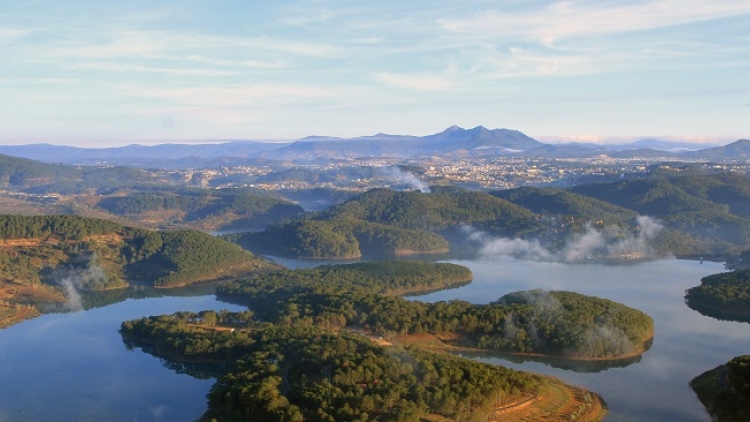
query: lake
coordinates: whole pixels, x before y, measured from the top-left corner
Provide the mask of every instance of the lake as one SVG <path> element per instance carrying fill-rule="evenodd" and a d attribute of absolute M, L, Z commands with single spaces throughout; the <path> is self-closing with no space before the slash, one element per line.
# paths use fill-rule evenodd
<path fill-rule="evenodd" d="M 449 261 L 470 267 L 476 277 L 470 285 L 411 298 L 426 301 L 461 299 L 476 303 L 488 303 L 509 292 L 528 289 L 569 290 L 614 300 L 644 311 L 655 319 L 656 334 L 653 346 L 636 363 L 579 368 L 587 372 L 559 368 L 556 362 L 520 362 L 516 359 L 484 356 L 474 358 L 515 368 L 552 375 L 574 384 L 584 386 L 602 395 L 612 411 L 606 421 L 636 421 L 651 420 L 710 421 L 708 415 L 687 384 L 693 377 L 738 355 L 750 353 L 750 324 L 714 320 L 689 309 L 683 302 L 684 289 L 698 285 L 702 276 L 723 271 L 723 264 L 678 260 L 660 260 L 629 265 L 567 264 L 543 263 L 499 258 Z M 194 421 L 205 411 L 205 396 L 215 381 L 211 378 L 197 379 L 140 350 L 126 350 L 118 331 L 122 321 L 144 316 L 210 309 L 241 310 L 238 306 L 218 302 L 204 290 L 196 296 L 129 299 L 104 307 L 71 313 L 49 314 L 0 331 L 0 422 L 43 421 Z M 279 260 L 290 267 L 308 267 L 323 263 L 316 261 Z"/>
<path fill-rule="evenodd" d="M 607 421 L 710 421 L 706 411 L 688 385 L 692 378 L 727 361 L 737 355 L 750 353 L 750 324 L 721 321 L 702 315 L 685 306 L 683 296 L 686 289 L 699 284 L 702 276 L 725 271 L 722 264 L 682 260 L 664 260 L 625 265 L 569 264 L 531 262 L 501 258 L 453 262 L 471 267 L 475 277 L 471 284 L 456 289 L 438 292 L 413 298 L 424 301 L 460 299 L 476 303 L 488 303 L 511 291 L 541 288 L 548 290 L 568 290 L 613 300 L 646 312 L 655 320 L 655 338 L 652 346 L 638 361 L 623 368 L 615 365 L 609 369 L 594 368 L 595 372 L 585 366 L 579 370 L 557 368 L 561 362 L 518 362 L 518 358 L 481 357 L 477 359 L 519 369 L 555 376 L 569 383 L 586 387 L 600 394 L 608 404 L 610 411 Z"/>
<path fill-rule="evenodd" d="M 45 315 L 0 331 L 0 422 L 80 421 L 196 421 L 206 409 L 206 395 L 213 383 L 214 379 L 197 379 L 185 374 L 178 374 L 164 366 L 160 360 L 139 350 L 127 350 L 118 331 L 122 321 L 151 315 L 168 314 L 183 310 L 196 311 L 207 309 L 243 310 L 241 307 L 218 302 L 213 295 L 193 297 L 169 297 L 130 299 L 105 307 L 71 313 Z"/>

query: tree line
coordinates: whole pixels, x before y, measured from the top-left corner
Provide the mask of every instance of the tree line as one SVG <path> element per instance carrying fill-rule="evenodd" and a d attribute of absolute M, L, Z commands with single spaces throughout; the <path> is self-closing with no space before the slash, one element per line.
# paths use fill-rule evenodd
<path fill-rule="evenodd" d="M 70 278 L 79 289 L 101 290 L 128 286 L 127 280 L 139 280 L 160 287 L 172 287 L 219 276 L 226 271 L 237 269 L 247 272 L 269 270 L 279 268 L 235 245 L 201 232 L 189 230 L 171 231 L 157 231 L 128 227 L 106 220 L 66 215 L 38 216 L 0 215 L 0 238 L 12 240 L 30 240 L 31 244 L 0 248 L 0 283 L 33 284 L 44 282 L 55 285 L 59 279 Z"/>
<path fill-rule="evenodd" d="M 701 279 L 701 285 L 686 290 L 685 298 L 688 306 L 710 316 L 726 319 L 745 321 L 750 321 L 750 269 L 746 268 L 707 276 Z"/>
<path fill-rule="evenodd" d="M 546 389 L 547 381 L 542 377 L 449 355 L 431 353 L 414 348 L 384 348 L 363 337 L 343 332 L 333 332 L 310 326 L 285 326 L 255 324 L 233 331 L 206 330 L 195 325 L 202 322 L 197 314 L 178 313 L 172 316 L 151 317 L 123 323 L 121 333 L 130 346 L 149 344 L 177 359 L 194 359 L 197 347 L 202 358 L 234 362 L 230 371 L 219 379 L 208 395 L 209 409 L 201 420 L 242 421 L 301 421 L 306 420 L 337 421 L 386 421 L 417 422 L 427 415 L 439 415 L 462 421 L 485 420 L 495 407 L 530 396 Z M 244 319 L 242 315 L 227 313 L 224 319 Z M 144 339 L 149 343 L 138 343 Z"/>
<path fill-rule="evenodd" d="M 445 272 L 444 280 L 465 281 L 464 272 L 453 267 L 440 267 L 448 264 L 402 263 L 370 263 L 367 276 L 361 276 L 344 265 L 323 267 L 310 270 L 293 270 L 230 282 L 217 288 L 217 296 L 237 302 L 242 301 L 264 321 L 285 325 L 320 325 L 330 328 L 352 327 L 387 337 L 422 333 L 455 334 L 460 336 L 460 344 L 497 351 L 597 358 L 615 358 L 642 352 L 645 342 L 653 336 L 653 320 L 642 312 L 608 300 L 569 292 L 530 291 L 508 295 L 488 305 L 477 305 L 457 300 L 433 303 L 411 301 L 395 295 L 431 287 L 428 281 L 436 278 L 431 275 L 413 278 L 407 271 L 388 271 L 389 267 L 407 268 L 412 264 L 420 270 L 434 264 L 433 272 Z M 383 265 L 384 271 L 376 270 Z"/>
<path fill-rule="evenodd" d="M 713 419 L 719 422 L 737 422 L 750 420 L 750 355 L 742 355 L 733 358 L 725 364 L 704 373 L 693 379 L 690 383 L 691 387 L 704 405 Z"/>

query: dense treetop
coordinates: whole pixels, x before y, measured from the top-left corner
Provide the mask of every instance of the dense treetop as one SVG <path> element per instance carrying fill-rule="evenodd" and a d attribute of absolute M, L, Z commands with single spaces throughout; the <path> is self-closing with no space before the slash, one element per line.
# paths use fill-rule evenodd
<path fill-rule="evenodd" d="M 245 323 L 246 315 L 229 314 L 208 315 L 208 311 L 200 314 L 179 313 L 172 316 L 151 317 L 123 323 L 122 332 L 126 341 L 135 346 L 145 342 L 177 359 L 201 358 L 235 362 L 229 372 L 217 381 L 208 396 L 210 408 L 202 420 L 243 421 L 315 420 L 330 421 L 418 421 L 430 414 L 465 420 L 479 420 L 504 403 L 518 400 L 546 389 L 547 381 L 540 377 L 452 356 L 435 354 L 416 349 L 384 348 L 364 337 L 344 332 L 324 331 L 317 327 L 291 326 L 287 327 Z M 201 328 L 219 321 L 233 321 L 237 329 L 232 331 Z"/>
<path fill-rule="evenodd" d="M 322 267 L 310 270 L 297 270 L 234 281 L 217 288 L 217 295 L 246 303 L 262 320 L 289 325 L 320 325 L 331 328 L 353 327 L 388 337 L 421 333 L 454 334 L 461 340 L 454 344 L 499 351 L 593 358 L 615 358 L 641 353 L 646 341 L 653 336 L 653 320 L 642 312 L 608 300 L 566 292 L 523 292 L 504 297 L 489 305 L 475 305 L 461 301 L 430 303 L 411 301 L 391 294 L 441 287 L 440 282 L 431 284 L 431 280 L 442 280 L 442 284 L 466 280 L 467 270 L 445 264 L 374 263 L 350 269 L 346 265 Z M 430 273 L 444 274 L 440 279 Z M 427 271 L 431 265 L 438 265 Z"/>
<path fill-rule="evenodd" d="M 373 189 L 346 202 L 300 220 L 280 223 L 270 227 L 265 232 L 227 237 L 251 250 L 266 250 L 288 256 L 345 258 L 363 255 L 398 255 L 418 253 L 443 253 L 448 251 L 449 243 L 438 231 L 458 227 L 465 224 L 472 224 L 495 233 L 513 236 L 535 230 L 539 224 L 533 213 L 521 207 L 484 193 L 469 191 L 457 188 L 435 187 L 430 194 L 413 191 L 398 192 L 387 189 Z"/>
<path fill-rule="evenodd" d="M 392 256 L 408 253 L 422 253 L 445 252 L 450 248 L 448 242 L 438 234 L 425 231 L 390 227 L 386 225 L 358 220 L 337 220 L 325 221 L 306 219 L 305 220 L 289 221 L 274 225 L 261 232 L 226 235 L 225 239 L 233 241 L 253 251 L 305 258 L 353 258 L 365 255 Z"/>
<path fill-rule="evenodd" d="M 271 252 L 289 256 L 345 258 L 371 254 L 393 254 L 398 250 L 432 253 L 445 251 L 449 247 L 447 238 L 464 248 L 472 246 L 461 229 L 467 225 L 495 237 L 516 237 L 539 240 L 543 246 L 553 251 L 564 246 L 567 240 L 591 227 L 604 231 L 613 224 L 624 230 L 636 230 L 640 227 L 636 217 L 646 215 L 658 220 L 664 227 L 656 237 L 649 238 L 650 246 L 659 254 L 671 253 L 681 256 L 726 256 L 736 254 L 750 242 L 750 178 L 732 174 L 662 176 L 614 182 L 582 185 L 567 189 L 530 187 L 493 192 L 489 194 L 452 187 L 433 187 L 430 193 L 373 189 L 345 202 L 299 220 L 283 222 L 268 228 L 266 232 L 233 237 L 233 240 L 252 250 L 271 247 Z"/>
<path fill-rule="evenodd" d="M 209 410 L 201 420 L 233 420 L 418 421 L 442 416 L 456 420 L 484 420 L 505 404 L 517 403 L 546 391 L 549 381 L 539 377 L 446 354 L 433 354 L 415 346 L 405 349 L 398 346 L 383 347 L 375 343 L 375 336 L 405 335 L 424 332 L 457 334 L 476 347 L 528 353 L 569 354 L 590 357 L 610 357 L 638 351 L 633 342 L 643 343 L 653 328 L 652 320 L 641 313 L 610 301 L 564 292 L 520 292 L 504 296 L 498 302 L 482 306 L 456 301 L 430 304 L 402 299 L 398 294 L 436 288 L 472 278 L 469 269 L 457 265 L 394 261 L 345 265 L 330 265 L 304 270 L 286 270 L 219 285 L 217 295 L 247 302 L 251 310 L 239 313 L 223 311 L 184 312 L 123 322 L 121 331 L 128 347 L 139 346 L 158 355 L 181 361 L 233 363 L 209 392 Z M 586 393 L 582 412 L 594 407 L 598 399 Z"/>
<path fill-rule="evenodd" d="M 70 215 L 42 216 L 32 216 L 10 215 L 0 215 L 0 239 L 14 239 L 37 238 L 52 236 L 65 240 L 81 240 L 88 236 L 122 232 L 125 228 L 119 224 L 108 220 L 88 218 Z"/>
<path fill-rule="evenodd" d="M 750 355 L 744 355 L 733 358 L 728 362 L 693 379 L 690 384 L 693 389 L 714 420 L 721 422 L 740 422 L 750 420 Z"/>
<path fill-rule="evenodd" d="M 162 232 L 128 227 L 105 220 L 66 215 L 58 216 L 34 216 L 0 215 L 0 235 L 3 240 L 0 244 L 0 281 L 4 284 L 35 285 L 43 281 L 54 285 L 59 278 L 69 278 L 79 282 L 78 288 L 97 290 L 124 287 L 131 281 L 138 281 L 162 287 L 170 287 L 230 275 L 234 273 L 259 271 L 276 267 L 233 244 L 201 232 L 187 230 Z M 80 274 L 91 274 L 85 277 Z"/>
<path fill-rule="evenodd" d="M 472 272 L 466 267 L 454 264 L 398 261 L 386 261 L 384 262 L 369 262 L 341 265 L 324 265 L 309 269 L 286 270 L 260 275 L 248 280 L 236 280 L 218 286 L 217 294 L 224 295 L 251 297 L 261 291 L 309 289 L 319 293 L 361 292 L 392 295 L 409 293 L 442 288 L 452 284 L 471 281 Z"/>
<path fill-rule="evenodd" d="M 10 156 L 0 154 L 0 187 L 9 187 L 36 193 L 56 193 L 67 194 L 82 193 L 91 188 L 97 189 L 136 185 L 140 183 L 155 182 L 155 178 L 143 170 L 126 167 L 80 167 L 58 164 L 52 164 Z"/>
<path fill-rule="evenodd" d="M 670 228 L 689 235 L 699 242 L 706 242 L 710 244 L 710 248 L 721 253 L 730 253 L 750 243 L 750 221 L 748 213 L 750 206 L 750 179 L 739 175 L 726 174 L 693 175 L 664 178 L 658 178 L 630 180 L 610 183 L 581 185 L 571 188 L 573 192 L 592 197 L 660 219 Z"/>
<path fill-rule="evenodd" d="M 342 204 L 330 208 L 315 218 L 324 220 L 339 219 L 358 219 L 401 228 L 427 230 L 438 230 L 461 224 L 473 224 L 490 223 L 511 227 L 518 225 L 526 226 L 534 217 L 533 213 L 524 208 L 485 193 L 449 187 L 433 187 L 431 193 L 424 193 L 417 191 L 403 191 L 399 192 L 387 189 L 373 189 Z"/>
<path fill-rule="evenodd" d="M 491 192 L 490 194 L 526 208 L 538 214 L 570 216 L 580 219 L 591 221 L 602 220 L 609 223 L 619 223 L 634 219 L 638 216 L 637 212 L 602 200 L 579 194 L 560 188 L 547 188 L 524 187 L 508 190 Z"/>
<path fill-rule="evenodd" d="M 250 189 L 204 189 L 190 188 L 167 189 L 129 190 L 126 195 L 115 195 L 102 198 L 98 203 L 99 207 L 111 213 L 136 219 L 148 212 L 151 218 L 159 212 L 166 212 L 165 215 L 170 217 L 168 221 L 174 223 L 193 223 L 217 220 L 216 225 L 246 225 L 259 227 L 284 218 L 296 217 L 304 213 L 302 208 L 276 196 Z"/>
<path fill-rule="evenodd" d="M 746 321 L 750 321 L 750 269 L 742 269 L 729 272 L 711 275 L 703 278 L 700 285 L 687 290 L 685 296 L 688 306 L 710 316 L 719 318 Z"/>

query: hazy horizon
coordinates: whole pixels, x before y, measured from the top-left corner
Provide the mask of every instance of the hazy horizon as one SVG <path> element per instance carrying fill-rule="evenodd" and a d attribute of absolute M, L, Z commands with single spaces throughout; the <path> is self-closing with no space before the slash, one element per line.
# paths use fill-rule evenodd
<path fill-rule="evenodd" d="M 35 139 L 9 139 L 4 142 L 0 141 L 1 146 L 17 146 L 47 144 L 52 145 L 85 148 L 118 148 L 132 145 L 147 146 L 155 146 L 169 144 L 196 145 L 209 144 L 220 144 L 234 142 L 291 143 L 311 137 L 329 138 L 346 140 L 347 139 L 373 137 L 377 135 L 404 136 L 413 136 L 418 137 L 432 135 L 442 131 L 432 133 L 419 134 L 399 133 L 387 133 L 381 132 L 370 134 L 363 134 L 346 137 L 321 134 L 311 134 L 299 138 L 279 139 L 246 138 L 224 139 L 99 139 L 63 138 Z M 739 138 L 712 136 L 699 137 L 681 136 L 600 136 L 591 135 L 571 136 L 533 136 L 520 130 L 521 132 L 542 143 L 555 145 L 571 143 L 583 143 L 603 145 L 629 144 L 645 140 L 654 140 L 679 144 L 689 144 L 699 146 L 720 146 L 732 143 L 738 140 L 748 138 Z M 519 130 L 510 128 L 502 128 L 506 129 Z M 498 128 L 487 128 L 491 130 Z"/>

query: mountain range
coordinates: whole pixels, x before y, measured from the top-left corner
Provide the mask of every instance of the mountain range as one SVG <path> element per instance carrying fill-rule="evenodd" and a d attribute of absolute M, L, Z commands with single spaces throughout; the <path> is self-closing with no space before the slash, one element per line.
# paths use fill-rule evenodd
<path fill-rule="evenodd" d="M 77 165 L 114 165 L 168 168 L 193 168 L 260 164 L 270 162 L 308 162 L 318 160 L 331 160 L 368 158 L 475 157 L 491 157 L 504 156 L 562 158 L 584 158 L 604 155 L 616 158 L 658 158 L 723 161 L 728 160 L 747 160 L 750 156 L 750 140 L 745 139 L 720 147 L 672 142 L 656 139 L 645 139 L 626 144 L 608 145 L 575 142 L 562 144 L 544 144 L 516 130 L 506 129 L 488 129 L 481 126 L 469 129 L 452 126 L 441 132 L 425 136 L 393 135 L 379 133 L 375 135 L 350 138 L 312 136 L 289 142 L 232 141 L 223 143 L 181 144 L 172 143 L 150 146 L 134 144 L 121 147 L 97 148 L 85 148 L 45 144 L 15 145 L 0 145 L 0 153 L 47 162 Z"/>

